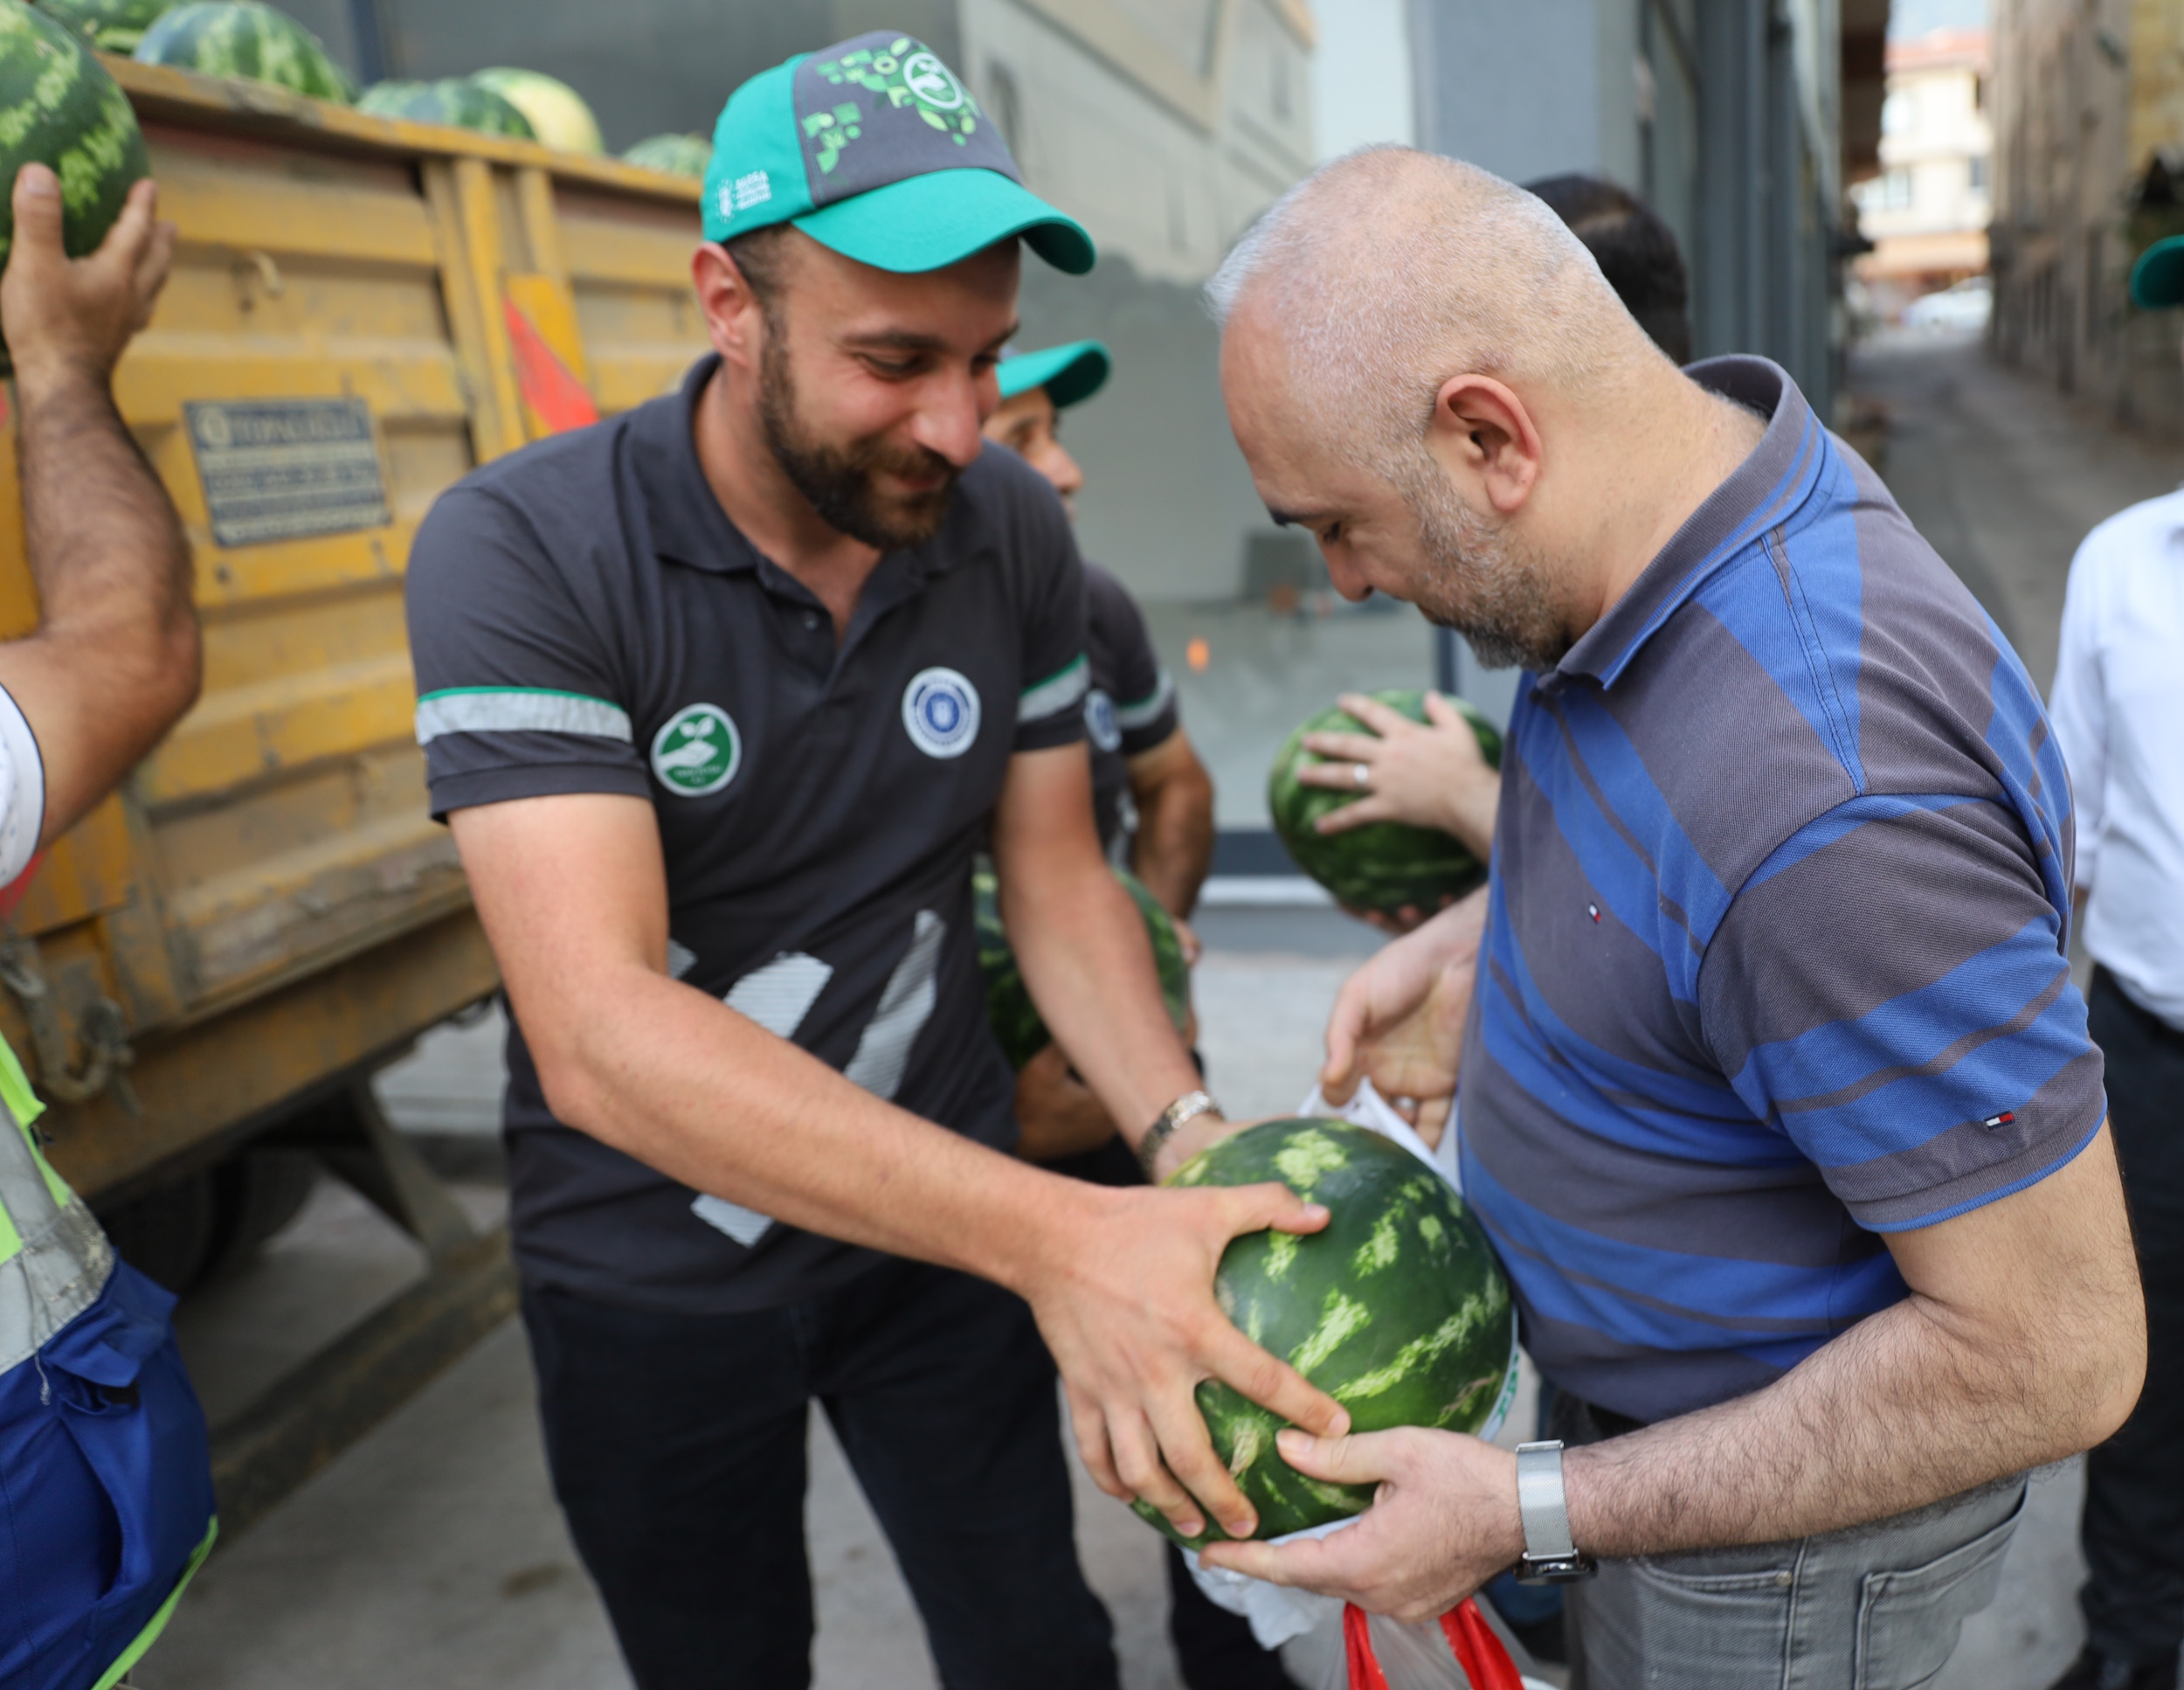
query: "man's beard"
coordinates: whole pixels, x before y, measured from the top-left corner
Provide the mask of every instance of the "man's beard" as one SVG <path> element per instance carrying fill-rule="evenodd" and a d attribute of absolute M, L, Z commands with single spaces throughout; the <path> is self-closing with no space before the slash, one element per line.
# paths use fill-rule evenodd
<path fill-rule="evenodd" d="M 1463 634 L 1482 666 L 1489 668 L 1517 667 L 1539 673 L 1553 668 L 1574 644 L 1538 561 L 1504 531 L 1488 523 L 1462 500 L 1436 464 L 1427 463 L 1401 489 L 1418 522 L 1425 567 L 1413 601 L 1430 621 Z"/>
<path fill-rule="evenodd" d="M 835 530 L 881 551 L 916 546 L 931 539 L 943 524 L 960 469 L 930 448 L 892 447 L 875 438 L 837 445 L 817 440 L 798 414 L 784 334 L 770 321 L 761 359 L 757 410 L 766 443 L 784 474 L 823 519 Z M 942 484 L 928 491 L 891 495 L 881 492 L 877 478 L 881 472 L 919 477 L 943 475 Z"/>

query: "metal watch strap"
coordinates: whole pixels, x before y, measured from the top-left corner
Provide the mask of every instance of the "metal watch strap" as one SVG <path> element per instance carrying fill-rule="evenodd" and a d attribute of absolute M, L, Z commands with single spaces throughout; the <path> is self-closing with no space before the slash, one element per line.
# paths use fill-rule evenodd
<path fill-rule="evenodd" d="M 1219 1119 L 1225 1119 L 1218 1103 L 1204 1089 L 1190 1091 L 1175 1099 L 1161 1113 L 1138 1143 L 1136 1153 L 1141 1167 L 1149 1179 L 1153 1178 L 1154 1164 L 1161 1148 L 1182 1126 L 1200 1115 L 1210 1113 Z"/>
<path fill-rule="evenodd" d="M 1596 1569 L 1593 1560 L 1576 1551 L 1570 1530 L 1562 1472 L 1563 1444 L 1559 1440 L 1520 1444 L 1516 1451 L 1518 1500 L 1525 1548 L 1518 1576 L 1522 1583 L 1561 1583 L 1591 1576 Z"/>

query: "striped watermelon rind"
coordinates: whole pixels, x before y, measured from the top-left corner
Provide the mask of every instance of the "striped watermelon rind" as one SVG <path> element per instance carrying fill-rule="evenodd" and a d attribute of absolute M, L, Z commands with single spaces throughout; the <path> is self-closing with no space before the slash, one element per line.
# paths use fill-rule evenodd
<path fill-rule="evenodd" d="M 548 146 L 597 156 L 605 150 L 596 116 L 579 94 L 569 85 L 543 73 L 512 67 L 493 67 L 473 73 L 469 80 L 500 94 L 519 108 L 532 126 L 536 140 Z"/>
<path fill-rule="evenodd" d="M 139 61 L 277 86 L 307 96 L 348 105 L 358 98 L 356 85 L 314 34 L 294 18 L 259 0 L 190 0 L 162 14 L 146 31 L 133 54 Z"/>
<path fill-rule="evenodd" d="M 1379 1135 L 1336 1120 L 1290 1119 L 1263 1123 L 1218 1141 L 1165 1182 L 1177 1188 L 1279 1182 L 1330 1211 L 1329 1225 L 1311 1236 L 1264 1231 L 1234 1239 L 1223 1254 L 1214 1283 L 1217 1301 L 1239 1330 L 1344 1405 L 1359 1433 L 1413 1426 L 1475 1434 L 1491 1431 L 1506 1412 L 1517 1382 L 1515 1311 L 1509 1286 L 1482 1229 L 1452 1188 L 1410 1153 Z M 1372 1485 L 1343 1486 L 1310 1479 L 1281 1460 L 1274 1437 L 1288 1423 L 1217 1380 L 1204 1382 L 1195 1394 L 1215 1450 L 1259 1514 L 1255 1538 L 1275 1538 L 1361 1513 L 1373 1500 Z M 1165 1534 L 1192 1548 L 1227 1535 L 1215 1524 L 1198 1538 L 1182 1538 L 1150 1504 L 1136 1510 Z"/>
<path fill-rule="evenodd" d="M 130 186 L 149 173 L 142 135 L 127 96 L 93 56 L 85 38 L 57 18 L 14 0 L 0 0 L 0 110 L 9 114 L 0 128 L 0 267 L 3 267 L 12 246 L 12 184 L 24 163 L 42 161 L 56 171 L 62 194 L 64 247 L 72 258 L 94 252 L 122 210 Z M 10 367 L 0 345 L 0 374 Z"/>
<path fill-rule="evenodd" d="M 1027 990 L 999 918 L 997 876 L 983 859 L 973 877 L 978 959 L 986 982 L 990 1023 L 1013 1070 L 1019 1071 L 1053 1041 Z M 1186 1029 L 1190 1016 L 1189 970 L 1172 918 L 1145 886 L 1125 870 L 1117 869 L 1116 876 L 1130 891 L 1147 927 L 1166 1008 L 1179 1033 Z"/>
<path fill-rule="evenodd" d="M 358 109 L 372 114 L 406 121 L 435 123 L 523 140 L 536 139 L 532 127 L 521 111 L 500 94 L 467 79 L 447 78 L 437 81 L 390 80 L 371 85 L 357 100 Z"/>
<path fill-rule="evenodd" d="M 1321 835 L 1315 825 L 1321 817 L 1357 800 L 1358 793 L 1304 785 L 1296 779 L 1297 770 L 1325 761 L 1303 746 L 1306 733 L 1371 731 L 1339 707 L 1329 707 L 1302 724 L 1284 743 L 1270 770 L 1268 802 L 1274 831 L 1299 868 L 1346 908 L 1393 915 L 1409 906 L 1429 915 L 1446 899 L 1462 897 L 1485 881 L 1487 868 L 1458 841 L 1439 830 L 1383 821 L 1335 835 Z M 1484 717 L 1459 697 L 1452 702 L 1469 723 L 1489 764 L 1500 766 L 1502 736 Z M 1422 691 L 1388 689 L 1371 696 L 1416 722 L 1427 721 Z"/>
<path fill-rule="evenodd" d="M 651 136 L 634 144 L 621 155 L 625 163 L 676 176 L 702 177 L 709 165 L 712 149 L 710 142 L 702 136 L 687 134 L 666 134 Z"/>
<path fill-rule="evenodd" d="M 178 0 L 35 0 L 38 9 L 54 16 L 90 39 L 100 50 L 126 54 L 133 52 L 148 26 Z"/>

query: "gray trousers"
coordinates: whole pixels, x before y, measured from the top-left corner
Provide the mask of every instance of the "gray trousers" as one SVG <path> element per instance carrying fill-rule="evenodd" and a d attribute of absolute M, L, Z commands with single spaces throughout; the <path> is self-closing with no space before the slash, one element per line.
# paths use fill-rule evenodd
<path fill-rule="evenodd" d="M 1868 1526 L 1785 1543 L 1602 1562 L 1598 1577 L 1568 1588 L 1573 1690 L 1919 1690 L 1939 1673 L 1956 1645 L 1963 1620 L 1990 1604 L 2026 1493 L 2022 1476 Z"/>

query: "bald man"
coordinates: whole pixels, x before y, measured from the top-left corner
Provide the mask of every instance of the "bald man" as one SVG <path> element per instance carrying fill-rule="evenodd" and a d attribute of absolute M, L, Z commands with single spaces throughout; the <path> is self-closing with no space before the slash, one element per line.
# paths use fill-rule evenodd
<path fill-rule="evenodd" d="M 1526 1347 L 1560 1393 L 1553 1441 L 1510 1454 L 1474 1438 L 1422 1430 L 1324 1440 L 1283 1432 L 1283 1457 L 1312 1478 L 1382 1485 L 1360 1523 L 1318 1542 L 1218 1545 L 1208 1561 L 1413 1619 L 1438 1613 L 1510 1565 L 1570 1585 L 1578 1686 L 1913 1685 L 1940 1671 L 1965 1617 L 1990 1601 L 2030 1468 L 2088 1447 L 2123 1422 L 2144 1376 L 2143 1313 L 2094 1049 L 2065 960 L 2072 846 L 2069 788 L 2039 701 L 2017 657 L 1858 458 L 1828 433 L 1784 371 L 1759 358 L 1718 358 L 1681 373 L 1630 318 L 1577 239 L 1534 197 L 1462 163 L 1385 149 L 1337 161 L 1292 192 L 1248 235 L 1213 283 L 1231 423 L 1269 509 L 1317 534 L 1338 589 L 1412 599 L 1492 661 L 1520 665 L 1488 888 L 1380 952 L 1342 991 L 1329 1031 L 1325 1091 L 1344 1097 L 1365 1072 L 1436 1134 L 1459 1102 L 1463 1184 L 1515 1286 Z"/>

